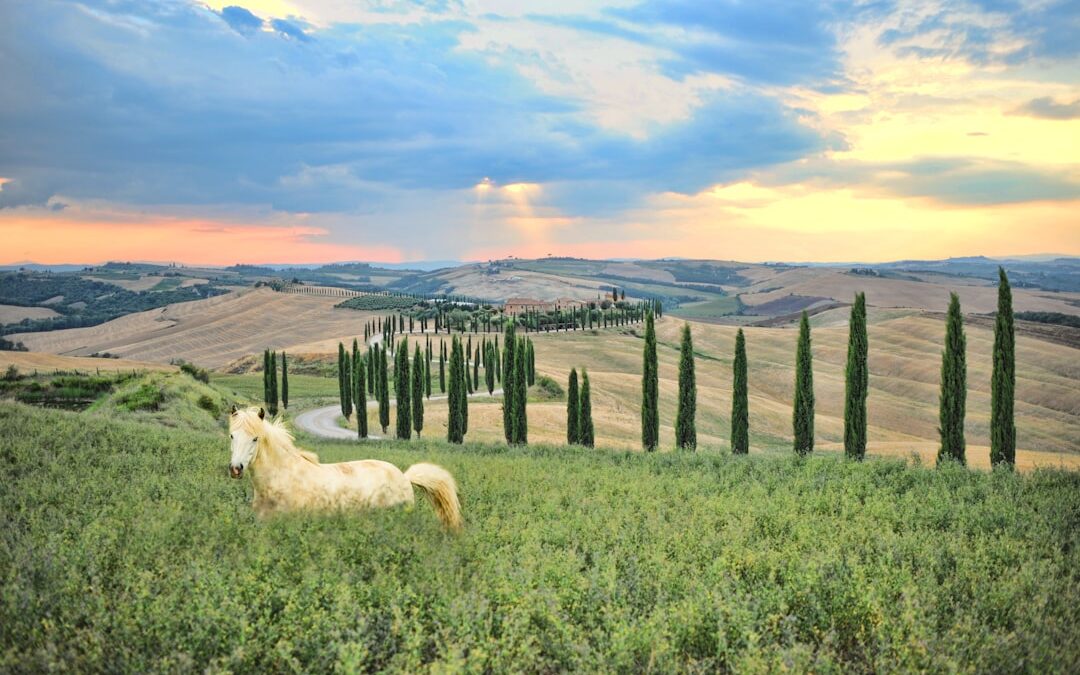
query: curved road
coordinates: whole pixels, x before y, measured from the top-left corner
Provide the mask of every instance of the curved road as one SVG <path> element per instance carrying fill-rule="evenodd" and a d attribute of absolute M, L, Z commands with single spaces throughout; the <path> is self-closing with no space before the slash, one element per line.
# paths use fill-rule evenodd
<path fill-rule="evenodd" d="M 331 405 L 302 412 L 293 419 L 293 424 L 299 429 L 316 436 L 333 439 L 358 439 L 357 433 L 338 425 L 336 420 L 341 414 L 341 405 Z M 490 396 L 487 392 L 476 392 L 468 396 L 471 398 L 488 397 L 503 393 L 501 388 L 496 388 Z M 425 399 L 425 403 L 438 400 L 444 400 L 448 397 L 444 394 Z M 368 440 L 384 440 L 383 436 L 369 433 Z M 378 401 L 368 401 L 368 409 L 375 409 L 378 405 Z M 391 399 L 390 406 L 394 406 L 395 402 Z"/>

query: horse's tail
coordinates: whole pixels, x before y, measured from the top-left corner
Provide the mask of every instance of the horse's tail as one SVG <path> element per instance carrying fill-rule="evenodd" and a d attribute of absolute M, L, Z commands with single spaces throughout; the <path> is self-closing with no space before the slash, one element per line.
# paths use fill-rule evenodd
<path fill-rule="evenodd" d="M 411 484 L 421 489 L 431 502 L 444 526 L 451 530 L 459 530 L 462 525 L 462 520 L 456 484 L 451 474 L 441 467 L 428 463 L 419 463 L 409 467 L 404 474 Z"/>

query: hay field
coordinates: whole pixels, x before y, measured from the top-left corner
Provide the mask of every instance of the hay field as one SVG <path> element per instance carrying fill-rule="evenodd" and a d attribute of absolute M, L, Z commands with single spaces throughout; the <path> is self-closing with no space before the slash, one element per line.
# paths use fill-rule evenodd
<path fill-rule="evenodd" d="M 4 304 L 0 304 L 0 325 L 17 323 L 25 319 L 48 319 L 59 315 L 57 312 L 47 307 L 28 307 Z"/>
<path fill-rule="evenodd" d="M 9 339 L 23 342 L 30 350 L 69 355 L 84 355 L 107 352 L 126 358 L 163 363 L 182 358 L 205 367 L 215 368 L 266 348 L 280 349 L 320 339 L 350 339 L 361 332 L 370 315 L 361 311 L 333 308 L 342 298 L 308 296 L 279 293 L 263 288 L 231 293 L 202 300 L 170 305 L 164 308 L 133 314 L 93 327 L 13 335 Z"/>
<path fill-rule="evenodd" d="M 0 370 L 4 370 L 13 365 L 23 373 L 30 373 L 36 370 L 41 372 L 66 371 L 93 372 L 98 369 L 103 372 L 122 371 L 177 371 L 177 366 L 124 359 L 96 358 L 67 356 L 35 352 L 0 351 Z"/>
<path fill-rule="evenodd" d="M 842 302 L 850 302 L 856 292 L 865 292 L 868 305 L 879 307 L 900 307 L 942 312 L 947 305 L 951 291 L 959 294 L 964 312 L 987 313 L 996 311 L 997 287 L 977 282 L 958 283 L 955 278 L 927 275 L 927 281 L 923 281 L 855 275 L 836 269 L 812 268 L 797 268 L 769 277 L 749 287 L 742 297 L 743 302 L 752 307 L 791 295 L 797 295 L 832 298 Z M 1077 314 L 1080 309 L 1068 302 L 1080 300 L 1080 293 L 1052 293 L 1047 291 L 1013 288 L 1014 311 L 1039 311 Z"/>

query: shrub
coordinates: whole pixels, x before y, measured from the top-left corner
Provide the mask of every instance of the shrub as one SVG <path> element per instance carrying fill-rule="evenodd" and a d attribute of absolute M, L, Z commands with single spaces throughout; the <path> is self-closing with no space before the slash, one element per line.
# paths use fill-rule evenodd
<path fill-rule="evenodd" d="M 116 403 L 119 408 L 130 412 L 139 411 L 157 411 L 164 401 L 164 393 L 158 388 L 148 383 L 143 383 L 135 390 L 123 394 L 117 397 Z"/>
<path fill-rule="evenodd" d="M 197 400 L 197 404 L 201 409 L 205 410 L 215 417 L 219 415 L 220 411 L 214 399 L 208 394 L 201 394 Z"/>
<path fill-rule="evenodd" d="M 189 375 L 195 379 L 205 384 L 209 384 L 209 372 L 205 369 L 197 366 L 191 363 L 181 361 L 179 363 L 181 371 Z"/>
<path fill-rule="evenodd" d="M 537 376 L 536 384 L 532 388 L 532 394 L 534 398 L 545 400 L 561 400 L 565 397 L 565 392 L 561 385 L 551 377 L 544 375 Z"/>

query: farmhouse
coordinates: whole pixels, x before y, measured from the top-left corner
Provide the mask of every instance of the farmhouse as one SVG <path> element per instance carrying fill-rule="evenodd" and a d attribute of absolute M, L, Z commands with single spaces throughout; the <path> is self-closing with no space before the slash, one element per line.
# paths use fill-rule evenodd
<path fill-rule="evenodd" d="M 544 301 L 535 299 L 518 297 L 513 297 L 508 299 L 504 302 L 503 311 L 509 315 L 517 315 L 529 312 L 539 311 L 546 312 L 554 309 L 554 303 Z"/>

